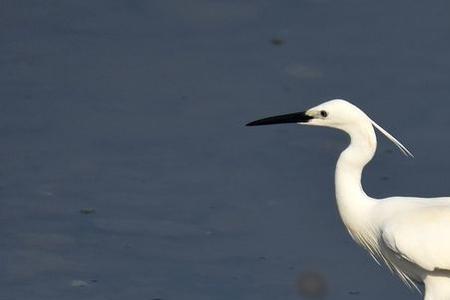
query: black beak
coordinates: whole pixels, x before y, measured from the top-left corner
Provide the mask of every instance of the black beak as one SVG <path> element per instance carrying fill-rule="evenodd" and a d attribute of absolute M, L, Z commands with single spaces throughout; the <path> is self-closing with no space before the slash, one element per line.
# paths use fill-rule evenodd
<path fill-rule="evenodd" d="M 298 113 L 293 113 L 289 114 L 274 116 L 261 119 L 246 124 L 246 126 L 250 126 L 269 125 L 273 124 L 290 123 L 306 123 L 310 120 L 314 118 L 313 117 L 306 115 L 305 112 L 296 112 Z"/>

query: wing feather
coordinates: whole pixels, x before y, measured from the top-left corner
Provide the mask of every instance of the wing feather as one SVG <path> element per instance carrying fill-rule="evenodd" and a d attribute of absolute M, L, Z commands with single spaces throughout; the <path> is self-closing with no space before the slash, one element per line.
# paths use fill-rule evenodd
<path fill-rule="evenodd" d="M 450 206 L 434 206 L 432 207 L 424 207 L 406 212 L 389 219 L 383 227 L 382 232 L 382 238 L 387 247 L 392 250 L 395 254 L 427 270 L 432 271 L 437 269 L 450 270 Z"/>

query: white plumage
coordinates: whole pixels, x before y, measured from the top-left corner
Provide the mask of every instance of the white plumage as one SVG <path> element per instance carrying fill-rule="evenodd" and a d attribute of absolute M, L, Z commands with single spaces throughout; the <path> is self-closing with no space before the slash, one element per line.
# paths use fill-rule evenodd
<path fill-rule="evenodd" d="M 303 112 L 266 118 L 247 124 L 251 126 L 284 123 L 296 123 L 307 125 L 332 127 L 345 131 L 351 138 L 349 146 L 341 153 L 336 166 L 335 178 L 336 198 L 340 215 L 352 238 L 363 247 L 378 261 L 383 262 L 408 285 L 416 287 L 416 283 L 424 282 L 425 287 L 425 300 L 450 300 L 450 197 L 432 198 L 402 197 L 393 197 L 382 199 L 375 199 L 367 196 L 361 185 L 361 177 L 364 166 L 371 160 L 376 151 L 377 143 L 374 127 L 378 129 L 406 155 L 413 156 L 401 143 L 372 120 L 361 110 L 347 101 L 338 99 L 329 101 Z"/>

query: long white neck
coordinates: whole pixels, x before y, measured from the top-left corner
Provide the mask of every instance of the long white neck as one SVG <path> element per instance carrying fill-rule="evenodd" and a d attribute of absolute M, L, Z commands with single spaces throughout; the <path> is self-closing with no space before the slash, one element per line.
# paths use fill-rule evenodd
<path fill-rule="evenodd" d="M 371 123 L 368 121 L 363 123 L 358 127 L 353 127 L 345 131 L 350 135 L 351 140 L 349 145 L 341 154 L 338 160 L 335 173 L 335 184 L 337 203 L 339 212 L 344 223 L 351 232 L 358 232 L 367 221 L 370 210 L 375 200 L 367 196 L 362 187 L 361 180 L 362 172 L 364 167 L 372 158 L 376 150 L 377 143 L 375 133 Z"/>

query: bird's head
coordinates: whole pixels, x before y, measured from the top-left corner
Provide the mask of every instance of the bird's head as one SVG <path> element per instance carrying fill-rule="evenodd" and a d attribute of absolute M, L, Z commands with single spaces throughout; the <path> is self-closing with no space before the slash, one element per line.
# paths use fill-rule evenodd
<path fill-rule="evenodd" d="M 292 113 L 265 118 L 248 123 L 247 126 L 251 126 L 268 125 L 286 123 L 295 123 L 305 125 L 322 126 L 335 128 L 343 130 L 352 125 L 355 126 L 368 119 L 364 112 L 346 100 L 337 99 L 335 100 L 331 100 L 309 109 L 303 112 Z"/>
<path fill-rule="evenodd" d="M 376 128 L 390 140 L 407 156 L 413 156 L 401 143 L 385 130 L 368 117 L 364 112 L 357 107 L 346 100 L 338 99 L 334 99 L 311 108 L 303 112 L 299 112 L 269 117 L 261 119 L 248 123 L 247 126 L 251 126 L 268 125 L 286 123 L 295 123 L 303 125 L 307 125 L 329 127 L 343 130 L 351 135 L 355 132 L 361 133 L 368 132 L 373 132 L 372 125 Z"/>

